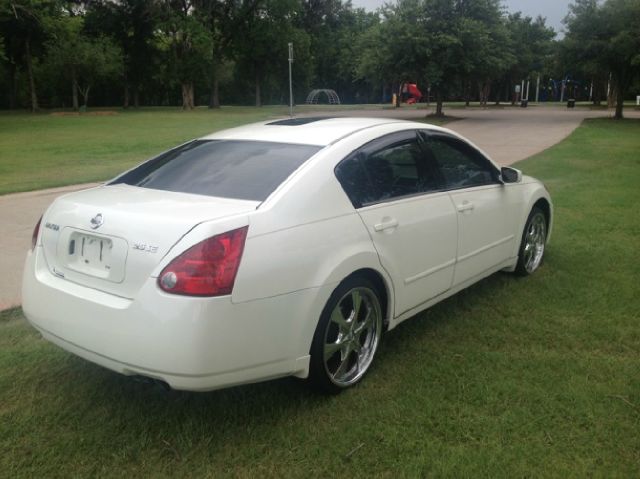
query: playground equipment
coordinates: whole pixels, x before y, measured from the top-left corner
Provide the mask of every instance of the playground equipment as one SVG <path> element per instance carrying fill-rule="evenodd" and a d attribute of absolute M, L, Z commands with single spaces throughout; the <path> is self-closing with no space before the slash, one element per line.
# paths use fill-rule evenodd
<path fill-rule="evenodd" d="M 410 105 L 419 102 L 422 98 L 422 94 L 415 83 L 403 82 L 400 88 L 400 102 L 406 103 Z"/>
<path fill-rule="evenodd" d="M 317 104 L 322 96 L 322 94 L 326 95 L 329 105 L 341 105 L 340 99 L 338 95 L 334 90 L 330 89 L 313 89 L 308 95 L 305 101 L 306 104 Z"/>

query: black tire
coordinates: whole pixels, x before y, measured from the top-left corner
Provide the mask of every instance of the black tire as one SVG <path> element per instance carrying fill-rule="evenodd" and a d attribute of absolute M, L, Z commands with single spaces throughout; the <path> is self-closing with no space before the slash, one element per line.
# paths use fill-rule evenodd
<path fill-rule="evenodd" d="M 533 273 L 538 269 L 542 262 L 545 250 L 548 225 L 546 215 L 542 209 L 536 206 L 531 211 L 528 217 L 522 234 L 515 274 L 522 276 L 527 276 Z"/>
<path fill-rule="evenodd" d="M 310 352 L 310 371 L 308 381 L 317 390 L 331 394 L 336 394 L 358 383 L 370 368 L 380 342 L 383 325 L 383 313 L 380 300 L 381 294 L 373 283 L 365 276 L 355 275 L 344 280 L 333 292 L 323 310 L 314 334 Z"/>

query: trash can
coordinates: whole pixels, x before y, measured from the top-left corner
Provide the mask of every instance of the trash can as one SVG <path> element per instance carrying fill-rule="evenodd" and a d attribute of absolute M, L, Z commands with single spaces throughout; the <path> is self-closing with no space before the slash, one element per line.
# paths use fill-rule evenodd
<path fill-rule="evenodd" d="M 568 99 L 567 104 L 567 108 L 574 108 L 576 100 L 571 98 L 572 99 Z"/>
<path fill-rule="evenodd" d="M 520 106 L 523 108 L 526 108 L 528 105 L 528 100 L 521 100 Z"/>

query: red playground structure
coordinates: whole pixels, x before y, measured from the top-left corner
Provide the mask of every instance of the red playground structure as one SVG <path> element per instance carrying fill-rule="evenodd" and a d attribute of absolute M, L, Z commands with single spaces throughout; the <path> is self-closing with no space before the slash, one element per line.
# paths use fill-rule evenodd
<path fill-rule="evenodd" d="M 400 91 L 400 98 L 401 102 L 411 105 L 419 102 L 422 98 L 422 94 L 415 83 L 405 82 L 401 84 Z"/>

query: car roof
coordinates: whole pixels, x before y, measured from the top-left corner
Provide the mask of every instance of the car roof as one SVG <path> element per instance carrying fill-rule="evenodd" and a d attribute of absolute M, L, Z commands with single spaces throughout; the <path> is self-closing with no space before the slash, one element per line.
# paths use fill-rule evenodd
<path fill-rule="evenodd" d="M 388 124 L 411 124 L 411 122 L 386 118 L 356 118 L 352 117 L 330 118 L 303 117 L 297 118 L 271 120 L 220 131 L 201 138 L 205 140 L 219 139 L 265 141 L 323 146 L 329 145 L 356 132 L 373 127 Z M 420 127 L 429 128 L 430 126 L 425 124 Z"/>

